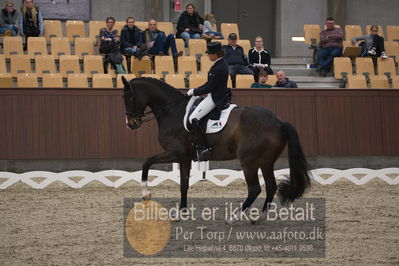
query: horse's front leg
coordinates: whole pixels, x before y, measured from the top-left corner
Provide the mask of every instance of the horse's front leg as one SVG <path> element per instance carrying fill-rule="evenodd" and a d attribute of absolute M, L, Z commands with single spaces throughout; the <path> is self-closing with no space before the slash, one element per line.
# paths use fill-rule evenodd
<path fill-rule="evenodd" d="M 181 198 L 180 209 L 188 208 L 187 207 L 187 194 L 189 186 L 189 181 L 191 165 L 191 160 L 186 160 L 188 161 L 180 161 L 180 184 Z"/>
<path fill-rule="evenodd" d="M 168 151 L 167 151 L 160 154 L 147 158 L 144 162 L 142 168 L 142 179 L 141 184 L 142 196 L 144 200 L 148 200 L 151 198 L 151 194 L 148 188 L 148 175 L 149 169 L 153 164 L 162 163 L 171 163 L 177 160 L 175 156 L 172 152 Z"/>

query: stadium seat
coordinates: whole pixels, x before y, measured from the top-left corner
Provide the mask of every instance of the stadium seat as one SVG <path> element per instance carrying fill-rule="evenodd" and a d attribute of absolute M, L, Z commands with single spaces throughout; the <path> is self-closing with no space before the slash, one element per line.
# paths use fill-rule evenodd
<path fill-rule="evenodd" d="M 396 44 L 391 44 L 392 42 L 388 42 L 389 43 L 385 45 L 385 51 L 388 56 L 394 58 L 394 60 L 396 63 L 396 65 L 399 61 L 399 45 L 397 45 L 397 41 L 392 43 L 396 43 Z"/>
<path fill-rule="evenodd" d="M 249 51 L 251 48 L 251 44 L 249 40 L 238 40 L 237 43 L 238 45 L 242 46 L 244 51 L 244 55 L 246 55 L 247 56 Z"/>
<path fill-rule="evenodd" d="M 35 72 L 38 77 L 43 77 L 41 76 L 45 73 L 57 73 L 56 68 L 54 57 L 51 55 L 37 55 L 35 58 Z"/>
<path fill-rule="evenodd" d="M 377 71 L 378 75 L 386 75 L 386 73 L 389 73 L 389 75 L 393 76 L 397 74 L 395 64 L 393 58 L 389 58 L 385 59 L 381 58 L 378 58 L 377 61 Z"/>
<path fill-rule="evenodd" d="M 11 55 L 16 54 L 22 55 L 24 54 L 23 50 L 22 39 L 20 36 L 17 36 L 13 37 L 9 36 L 7 37 L 3 37 L 3 52 L 5 56 L 7 59 L 10 58 Z"/>
<path fill-rule="evenodd" d="M 220 42 L 222 46 L 224 45 L 228 45 L 228 40 L 226 39 L 213 39 L 212 42 Z"/>
<path fill-rule="evenodd" d="M 47 88 L 63 88 L 63 84 L 62 75 L 57 73 L 52 73 L 50 74 L 43 74 L 42 77 L 42 87 Z"/>
<path fill-rule="evenodd" d="M 240 39 L 240 34 L 239 30 L 238 25 L 237 23 L 221 23 L 221 32 L 226 39 L 227 39 L 231 32 L 237 34 L 237 38 Z"/>
<path fill-rule="evenodd" d="M 176 88 L 185 88 L 185 84 L 184 75 L 182 74 L 168 74 L 166 75 L 165 76 L 165 82 L 170 85 Z"/>
<path fill-rule="evenodd" d="M 70 88 L 89 88 L 87 75 L 83 74 L 68 74 L 67 77 L 67 87 Z"/>
<path fill-rule="evenodd" d="M 85 32 L 84 22 L 80 20 L 67 20 L 66 23 L 66 36 L 71 42 L 75 40 L 74 39 L 79 37 L 82 38 L 86 37 Z"/>
<path fill-rule="evenodd" d="M 134 24 L 142 31 L 146 30 L 148 27 L 148 22 L 146 21 L 135 21 L 135 23 Z M 159 30 L 159 26 L 158 24 L 158 28 Z"/>
<path fill-rule="evenodd" d="M 104 69 L 103 60 L 102 56 L 98 55 L 85 55 L 83 59 L 83 71 L 88 77 L 92 77 L 93 74 L 104 74 Z"/>
<path fill-rule="evenodd" d="M 342 79 L 344 78 L 344 74 L 342 73 L 346 73 L 347 76 L 353 75 L 352 65 L 351 61 L 349 57 L 336 57 L 335 56 L 333 65 L 334 73 L 334 77 L 337 79 Z"/>
<path fill-rule="evenodd" d="M 174 64 L 172 56 L 155 56 L 155 74 L 162 75 L 169 74 L 173 74 L 175 73 L 174 68 Z"/>
<path fill-rule="evenodd" d="M 142 74 L 141 77 L 153 78 L 157 79 L 161 79 L 162 76 L 158 74 Z"/>
<path fill-rule="evenodd" d="M 113 85 L 112 76 L 108 74 L 93 74 L 92 81 L 92 88 L 113 88 Z"/>
<path fill-rule="evenodd" d="M 11 74 L 7 73 L 0 73 L 0 88 L 12 88 L 14 86 L 13 83 L 13 79 Z"/>
<path fill-rule="evenodd" d="M 201 86 L 207 82 L 208 75 L 206 74 L 194 74 L 189 76 L 189 88 L 197 88 Z"/>
<path fill-rule="evenodd" d="M 205 52 L 207 48 L 206 40 L 202 39 L 190 39 L 189 42 L 189 55 L 192 56 L 201 57 L 199 56 L 205 55 Z"/>
<path fill-rule="evenodd" d="M 168 36 L 170 34 L 174 34 L 174 30 L 173 23 L 171 22 L 157 22 L 157 28 L 160 30 L 165 32 L 166 36 Z"/>
<path fill-rule="evenodd" d="M 178 58 L 178 73 L 181 74 L 186 75 L 197 74 L 197 62 L 195 56 L 183 56 Z"/>
<path fill-rule="evenodd" d="M 11 55 L 10 64 L 10 73 L 11 73 L 13 77 L 15 77 L 20 73 L 32 73 L 31 64 L 29 55 Z"/>
<path fill-rule="evenodd" d="M 369 58 L 365 57 L 363 58 L 359 57 L 357 58 L 356 59 L 356 74 L 359 75 L 363 75 L 374 76 L 375 74 L 374 65 L 372 59 L 373 58 Z M 364 74 L 367 73 L 369 74 Z"/>
<path fill-rule="evenodd" d="M 384 89 L 389 88 L 389 84 L 387 76 L 383 75 L 377 75 L 370 77 L 370 82 L 371 88 L 376 89 Z"/>
<path fill-rule="evenodd" d="M 91 38 L 75 38 L 75 55 L 76 55 L 81 59 L 86 55 L 94 55 L 94 47 L 93 42 Z"/>
<path fill-rule="evenodd" d="M 363 35 L 362 29 L 360 25 L 345 25 L 345 37 L 346 41 L 350 41 L 353 37 L 358 37 Z"/>
<path fill-rule="evenodd" d="M 399 76 L 395 76 L 391 77 L 392 79 L 392 88 L 397 89 L 399 89 Z"/>
<path fill-rule="evenodd" d="M 123 88 L 124 86 L 123 82 L 122 81 L 122 76 L 124 76 L 129 82 L 132 79 L 136 78 L 136 75 L 132 74 L 117 74 L 116 80 L 117 86 L 117 88 Z"/>
<path fill-rule="evenodd" d="M 105 28 L 106 27 L 106 23 L 105 21 L 101 21 L 93 20 L 94 21 L 89 21 L 89 37 L 95 44 L 98 40 L 98 38 L 101 28 Z"/>
<path fill-rule="evenodd" d="M 62 55 L 71 55 L 70 41 L 68 38 L 64 37 L 65 38 L 51 38 L 51 53 L 55 58 L 59 58 Z"/>
<path fill-rule="evenodd" d="M 17 77 L 17 87 L 24 88 L 38 88 L 38 80 L 36 74 L 29 73 L 25 73 L 23 74 L 18 74 Z"/>
<path fill-rule="evenodd" d="M 318 44 L 320 39 L 320 35 L 319 35 L 321 31 L 320 25 L 316 24 L 305 24 L 304 27 L 304 33 L 305 43 L 309 45 L 313 44 L 311 43 Z"/>
<path fill-rule="evenodd" d="M 388 25 L 387 27 L 388 41 L 395 41 L 395 40 L 399 41 L 399 26 Z"/>
<path fill-rule="evenodd" d="M 118 30 L 118 34 L 120 35 L 123 27 L 126 25 L 126 21 L 116 21 L 114 27 L 114 29 Z"/>
<path fill-rule="evenodd" d="M 348 76 L 348 88 L 352 88 L 367 89 L 367 85 L 365 76 L 363 75 L 351 75 L 353 76 Z"/>
<path fill-rule="evenodd" d="M 59 60 L 59 64 L 60 72 L 61 73 L 63 77 L 67 77 L 68 74 L 79 74 L 81 73 L 78 56 L 74 55 L 61 55 Z"/>
<path fill-rule="evenodd" d="M 266 84 L 271 86 L 275 86 L 277 81 L 277 76 L 275 75 L 268 75 L 268 80 L 267 78 Z"/>
<path fill-rule="evenodd" d="M 254 81 L 254 76 L 252 75 L 236 75 L 236 88 L 250 88 L 252 84 Z"/>
<path fill-rule="evenodd" d="M 178 52 L 182 51 L 184 56 L 185 54 L 186 56 L 186 51 L 184 41 L 183 39 L 175 39 L 176 43 L 177 50 Z M 169 53 L 171 54 L 171 49 L 169 49 Z"/>
<path fill-rule="evenodd" d="M 384 33 L 383 27 L 381 25 L 377 25 L 378 27 L 378 35 L 385 38 Z M 367 25 L 366 28 L 366 35 L 370 35 L 370 29 L 372 25 Z"/>
<path fill-rule="evenodd" d="M 46 39 L 47 43 L 50 43 L 51 39 L 52 38 L 56 37 L 60 38 L 63 37 L 61 21 L 59 20 L 44 20 L 44 36 Z"/>
<path fill-rule="evenodd" d="M 0 74 L 5 73 L 7 73 L 6 62 L 4 54 L 0 54 Z"/>
<path fill-rule="evenodd" d="M 31 57 L 29 58 L 33 58 L 37 55 L 46 55 L 48 54 L 47 47 L 47 43 L 45 38 L 43 37 L 32 37 L 28 38 L 27 48 L 28 54 Z"/>
<path fill-rule="evenodd" d="M 152 72 L 152 62 L 149 58 L 148 56 L 145 56 L 140 60 L 132 56 L 131 59 L 131 73 L 136 75 L 138 77 L 142 75 L 140 74 L 151 74 Z"/>
<path fill-rule="evenodd" d="M 209 58 L 209 57 L 205 55 L 200 58 L 200 70 L 201 74 L 207 74 L 209 71 L 213 64 L 213 63 Z"/>
<path fill-rule="evenodd" d="M 116 76 L 115 69 L 112 69 L 112 65 L 110 64 L 108 64 L 107 72 L 114 78 L 116 78 Z M 122 57 L 123 59 L 122 64 L 126 72 L 128 72 L 127 61 L 126 57 L 123 54 Z"/>

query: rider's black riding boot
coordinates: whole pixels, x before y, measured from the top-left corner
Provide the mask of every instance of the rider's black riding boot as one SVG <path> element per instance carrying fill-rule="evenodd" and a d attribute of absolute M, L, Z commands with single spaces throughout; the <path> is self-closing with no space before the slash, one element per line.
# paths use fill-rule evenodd
<path fill-rule="evenodd" d="M 191 134 L 193 135 L 193 139 L 194 143 L 196 146 L 196 153 L 198 161 L 207 161 L 209 157 L 211 154 L 211 148 L 207 147 L 205 136 L 201 129 L 199 122 L 197 119 L 193 119 L 192 122 L 192 129 Z"/>

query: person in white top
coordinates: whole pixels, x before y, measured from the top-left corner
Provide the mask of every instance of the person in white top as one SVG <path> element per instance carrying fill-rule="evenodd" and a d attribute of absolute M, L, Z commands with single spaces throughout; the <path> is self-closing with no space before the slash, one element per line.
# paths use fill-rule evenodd
<path fill-rule="evenodd" d="M 254 76 L 255 82 L 259 82 L 259 70 L 263 70 L 267 72 L 267 74 L 272 75 L 273 71 L 270 65 L 271 65 L 271 56 L 270 52 L 264 49 L 263 43 L 263 39 L 260 35 L 255 38 L 255 47 L 251 48 L 248 53 L 248 57 L 249 68 L 254 72 Z"/>

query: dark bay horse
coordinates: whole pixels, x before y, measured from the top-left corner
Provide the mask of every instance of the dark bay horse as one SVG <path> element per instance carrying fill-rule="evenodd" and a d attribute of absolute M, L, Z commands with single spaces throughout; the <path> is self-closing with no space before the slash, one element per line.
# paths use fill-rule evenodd
<path fill-rule="evenodd" d="M 213 148 L 210 160 L 227 160 L 238 159 L 245 176 L 248 190 L 248 196 L 242 206 L 241 212 L 247 210 L 261 192 L 258 175 L 258 168 L 262 171 L 266 187 L 266 198 L 262 212 L 266 213 L 269 205 L 273 200 L 277 189 L 283 203 L 289 202 L 301 197 L 310 186 L 309 167 L 302 150 L 296 130 L 291 124 L 282 121 L 270 111 L 262 107 L 237 107 L 231 111 L 228 123 L 220 132 L 206 135 L 209 146 Z M 159 80 L 150 78 L 137 78 L 128 82 L 123 76 L 122 78 L 124 85 L 124 100 L 126 111 L 126 124 L 131 129 L 138 129 L 145 121 L 145 107 L 150 107 L 157 121 L 159 131 L 158 138 L 160 145 L 164 149 L 163 153 L 147 158 L 143 164 L 141 185 L 144 199 L 151 198 L 147 186 L 148 171 L 151 165 L 158 163 L 169 163 L 176 162 L 180 164 L 180 171 L 181 209 L 187 207 L 187 193 L 189 185 L 189 180 L 191 161 L 195 157 L 192 145 L 192 137 L 185 129 L 183 125 L 183 119 L 189 98 L 171 86 Z M 290 169 L 290 179 L 281 182 L 277 186 L 274 174 L 274 164 L 282 152 L 287 143 Z"/>

